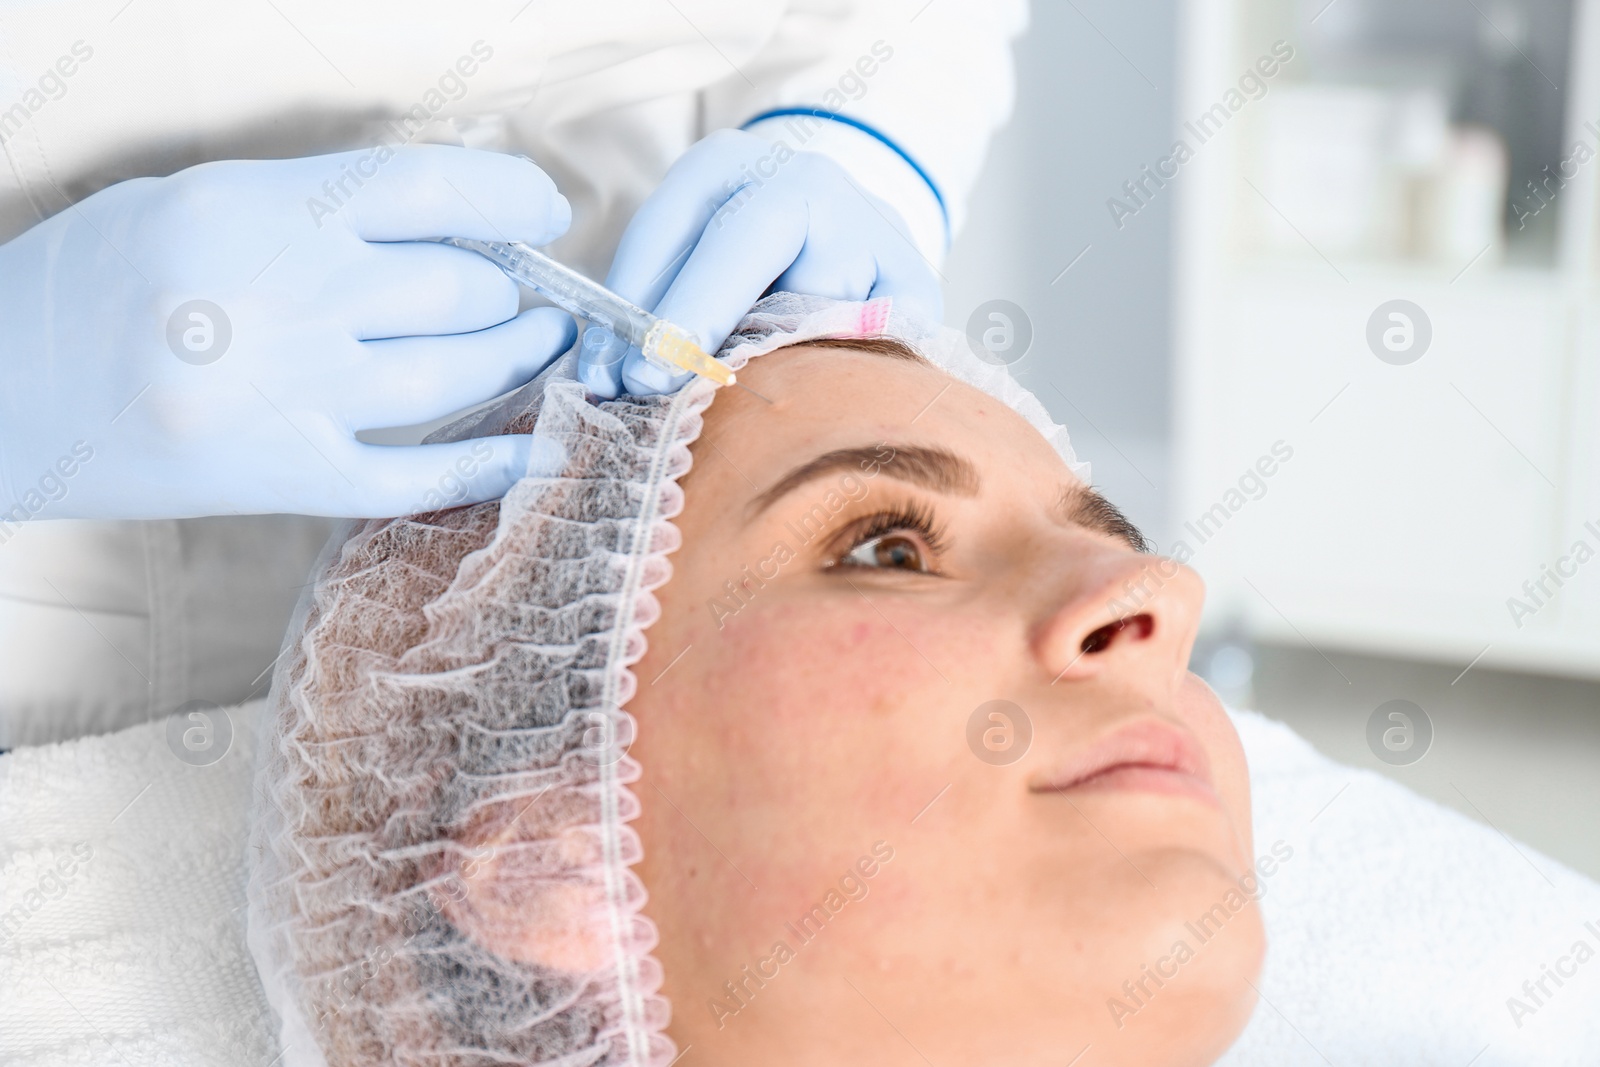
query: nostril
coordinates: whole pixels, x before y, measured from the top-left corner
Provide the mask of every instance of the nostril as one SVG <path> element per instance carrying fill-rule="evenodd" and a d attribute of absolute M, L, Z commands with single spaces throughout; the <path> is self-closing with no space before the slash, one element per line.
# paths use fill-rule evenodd
<path fill-rule="evenodd" d="M 1132 639 L 1142 640 L 1149 637 L 1154 629 L 1154 620 L 1150 615 L 1143 613 L 1102 626 L 1085 637 L 1081 645 L 1081 653 L 1086 654 L 1099 653 L 1111 645 L 1124 630 L 1133 629 Z"/>

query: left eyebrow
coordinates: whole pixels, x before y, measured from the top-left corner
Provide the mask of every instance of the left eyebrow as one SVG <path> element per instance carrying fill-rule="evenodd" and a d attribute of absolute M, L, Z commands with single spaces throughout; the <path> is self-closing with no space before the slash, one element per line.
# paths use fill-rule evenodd
<path fill-rule="evenodd" d="M 1153 551 L 1153 546 L 1145 536 L 1118 508 L 1092 487 L 1079 483 L 1070 483 L 1062 486 L 1055 510 L 1057 517 L 1067 522 L 1125 541 L 1135 552 L 1146 553 Z"/>
<path fill-rule="evenodd" d="M 876 467 L 878 472 L 934 492 L 969 497 L 978 495 L 981 483 L 977 469 L 970 461 L 943 447 L 881 444 L 851 447 L 829 451 L 795 467 L 755 498 L 746 509 L 749 522 L 777 500 L 809 482 L 839 471 L 858 471 Z"/>

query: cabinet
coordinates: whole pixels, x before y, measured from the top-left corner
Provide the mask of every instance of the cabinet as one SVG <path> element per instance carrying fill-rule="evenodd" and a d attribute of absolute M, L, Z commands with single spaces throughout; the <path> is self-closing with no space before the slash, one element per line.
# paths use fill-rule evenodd
<path fill-rule="evenodd" d="M 1600 297 L 1594 201 L 1600 185 L 1600 4 L 1546 5 L 1541 18 L 1564 19 L 1564 64 L 1539 61 L 1537 27 L 1499 25 L 1467 4 L 1485 39 L 1501 32 L 1530 70 L 1502 75 L 1508 85 L 1554 72 L 1551 89 L 1495 96 L 1544 109 L 1487 123 L 1462 120 L 1463 109 L 1497 113 L 1467 92 L 1488 62 L 1479 46 L 1417 46 L 1417 62 L 1328 45 L 1319 34 L 1353 34 L 1348 19 L 1430 9 L 1430 4 L 1348 4 L 1343 28 L 1327 24 L 1338 7 L 1301 3 L 1192 0 L 1183 8 L 1179 126 L 1240 100 L 1169 181 L 1175 200 L 1175 527 L 1209 586 L 1208 623 L 1238 623 L 1265 639 L 1391 655 L 1600 677 Z M 1280 41 L 1295 53 L 1270 76 L 1240 81 Z M 1548 159 L 1545 200 L 1525 185 L 1531 159 Z M 1518 139 L 1558 107 L 1559 128 L 1542 142 Z M 1274 447 L 1293 454 L 1259 474 Z"/>

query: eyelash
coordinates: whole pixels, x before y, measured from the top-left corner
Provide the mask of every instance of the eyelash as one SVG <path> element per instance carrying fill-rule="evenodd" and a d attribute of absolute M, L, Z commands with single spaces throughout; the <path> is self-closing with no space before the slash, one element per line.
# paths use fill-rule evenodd
<path fill-rule="evenodd" d="M 899 531 L 910 531 L 920 536 L 930 554 L 936 559 L 942 555 L 947 545 L 942 525 L 938 523 L 932 509 L 919 502 L 910 502 L 877 512 L 859 519 L 843 539 L 843 549 L 829 566 L 843 566 L 843 560 L 860 546 L 876 538 Z"/>

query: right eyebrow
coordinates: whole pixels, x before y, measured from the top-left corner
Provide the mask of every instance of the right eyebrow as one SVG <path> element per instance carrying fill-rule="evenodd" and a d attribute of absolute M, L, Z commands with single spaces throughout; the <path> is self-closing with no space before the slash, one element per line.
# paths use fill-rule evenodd
<path fill-rule="evenodd" d="M 1147 538 L 1118 508 L 1092 487 L 1079 483 L 1063 484 L 1056 506 L 1056 513 L 1062 520 L 1124 541 L 1137 553 L 1150 553 L 1154 548 Z"/>
<path fill-rule="evenodd" d="M 747 508 L 747 521 L 753 519 L 777 500 L 805 484 L 835 472 L 865 470 L 872 467 L 896 479 L 936 492 L 968 497 L 979 495 L 980 480 L 977 468 L 968 460 L 946 449 L 934 446 L 891 445 L 885 442 L 874 446 L 857 446 L 829 451 L 795 467 L 755 498 Z"/>

